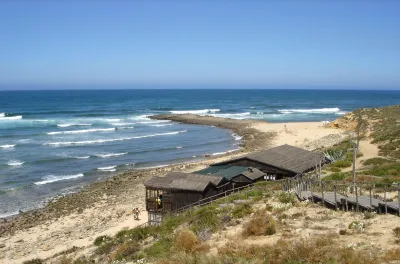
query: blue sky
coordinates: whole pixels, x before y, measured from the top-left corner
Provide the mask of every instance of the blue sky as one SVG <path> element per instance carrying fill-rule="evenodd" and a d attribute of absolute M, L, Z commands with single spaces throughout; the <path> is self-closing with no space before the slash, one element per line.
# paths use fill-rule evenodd
<path fill-rule="evenodd" d="M 170 1 L 10 1 L 0 1 L 0 85 L 95 85 L 99 84 L 112 85 L 160 86 L 189 85 L 223 85 L 279 87 L 286 86 L 400 88 L 400 1 L 315 1 L 238 1 Z"/>

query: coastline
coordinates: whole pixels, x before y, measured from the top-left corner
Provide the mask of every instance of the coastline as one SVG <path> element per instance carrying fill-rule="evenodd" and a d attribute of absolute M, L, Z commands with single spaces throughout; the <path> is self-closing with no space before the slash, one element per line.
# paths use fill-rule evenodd
<path fill-rule="evenodd" d="M 99 182 L 95 182 L 86 186 L 79 192 L 61 197 L 49 203 L 43 208 L 17 215 L 0 221 L 0 246 L 0 258 L 18 263 L 30 258 L 39 252 L 41 258 L 46 258 L 75 245 L 90 246 L 93 239 L 104 232 L 108 234 L 116 233 L 125 226 L 131 228 L 140 223 L 133 220 L 130 211 L 134 206 L 144 211 L 144 190 L 143 183 L 150 177 L 156 175 L 162 176 L 169 171 L 175 170 L 189 172 L 204 168 L 210 164 L 242 155 L 247 152 L 275 146 L 287 141 L 292 137 L 296 137 L 290 130 L 282 131 L 283 123 L 278 124 L 255 120 L 243 120 L 191 115 L 157 115 L 149 118 L 169 120 L 188 124 L 209 125 L 230 130 L 241 137 L 241 150 L 214 156 L 208 156 L 200 161 L 182 163 L 153 168 L 132 170 L 117 175 Z M 321 122 L 308 122 L 310 123 L 287 123 L 289 127 L 299 124 L 308 134 L 309 142 L 327 135 L 335 134 L 340 135 L 343 131 L 321 127 Z M 312 136 L 312 129 L 324 131 L 326 135 Z M 142 213 L 142 220 L 146 220 L 145 212 Z M 335 137 L 336 142 L 340 137 Z"/>

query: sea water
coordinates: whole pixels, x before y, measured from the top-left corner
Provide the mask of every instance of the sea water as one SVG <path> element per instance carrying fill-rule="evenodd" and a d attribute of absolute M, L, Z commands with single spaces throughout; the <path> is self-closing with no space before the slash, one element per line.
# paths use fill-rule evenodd
<path fill-rule="evenodd" d="M 237 149 L 241 138 L 229 131 L 208 126 L 179 124 L 167 121 L 150 120 L 147 116 L 164 113 L 189 113 L 239 119 L 255 119 L 273 122 L 308 121 L 319 121 L 332 120 L 349 111 L 362 107 L 375 107 L 400 103 L 400 91 L 270 90 L 81 90 L 63 90 L 61 91 L 0 91 L 0 217 L 38 207 L 47 199 L 56 195 L 74 192 L 86 184 L 128 170 L 176 163 L 201 159 L 207 154 L 212 155 L 221 154 Z"/>

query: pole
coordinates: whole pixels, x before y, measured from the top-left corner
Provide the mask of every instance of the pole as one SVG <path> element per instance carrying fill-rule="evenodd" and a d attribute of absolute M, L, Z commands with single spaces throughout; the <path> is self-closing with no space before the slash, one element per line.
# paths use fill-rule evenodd
<path fill-rule="evenodd" d="M 352 173 L 353 189 L 354 192 L 355 188 L 355 181 L 356 183 L 355 176 L 355 166 L 356 160 L 357 150 L 356 145 L 357 144 L 353 143 L 353 166 Z"/>

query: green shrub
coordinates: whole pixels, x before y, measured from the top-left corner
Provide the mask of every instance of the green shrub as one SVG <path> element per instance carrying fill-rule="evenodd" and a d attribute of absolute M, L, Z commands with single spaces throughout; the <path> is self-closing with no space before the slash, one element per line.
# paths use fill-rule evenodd
<path fill-rule="evenodd" d="M 80 257 L 73 262 L 73 264 L 90 264 L 95 263 L 95 261 L 91 259 L 86 258 L 85 256 L 82 256 Z"/>
<path fill-rule="evenodd" d="M 254 211 L 249 203 L 245 203 L 243 204 L 236 205 L 232 211 L 232 217 L 235 218 L 242 218 L 252 213 Z"/>
<path fill-rule="evenodd" d="M 365 174 L 377 176 L 400 176 L 400 163 L 391 163 L 389 164 L 384 164 L 373 168 L 363 172 L 365 173 Z"/>
<path fill-rule="evenodd" d="M 336 167 L 332 167 L 331 169 L 330 167 L 330 171 L 335 172 L 341 172 L 341 169 Z"/>
<path fill-rule="evenodd" d="M 29 261 L 24 261 L 23 264 L 40 264 L 44 263 L 42 259 L 36 258 L 35 259 L 27 260 Z"/>
<path fill-rule="evenodd" d="M 338 173 L 333 173 L 323 178 L 323 180 L 344 180 L 347 176 L 348 178 L 348 174 L 346 173 L 340 172 L 336 172 Z"/>
<path fill-rule="evenodd" d="M 106 235 L 102 235 L 104 236 L 100 236 L 95 239 L 93 243 L 95 246 L 99 246 L 104 243 L 108 242 L 112 240 L 112 238 Z"/>
<path fill-rule="evenodd" d="M 212 205 L 208 205 L 198 209 L 194 214 L 191 224 L 193 230 L 196 234 L 199 231 L 206 229 L 209 229 L 214 232 L 216 231 L 218 226 L 220 223 L 220 217 L 218 216 L 218 212 L 216 207 Z"/>
<path fill-rule="evenodd" d="M 164 256 L 167 256 L 169 252 L 172 247 L 173 243 L 171 239 L 165 237 L 160 239 L 154 243 L 149 247 L 144 249 L 144 252 L 148 257 L 153 258 L 160 258 Z"/>
<path fill-rule="evenodd" d="M 286 204 L 290 204 L 295 205 L 295 204 L 297 200 L 296 196 L 294 194 L 285 192 L 280 192 L 277 197 L 280 203 Z"/>
<path fill-rule="evenodd" d="M 331 164 L 331 167 L 344 168 L 351 167 L 352 163 L 352 162 L 353 161 L 345 159 L 347 160 L 340 160 L 335 162 Z"/>
<path fill-rule="evenodd" d="M 378 157 L 373 157 L 375 158 L 372 158 L 365 160 L 363 164 L 366 165 L 382 165 L 389 162 L 387 159 L 382 158 Z"/>

